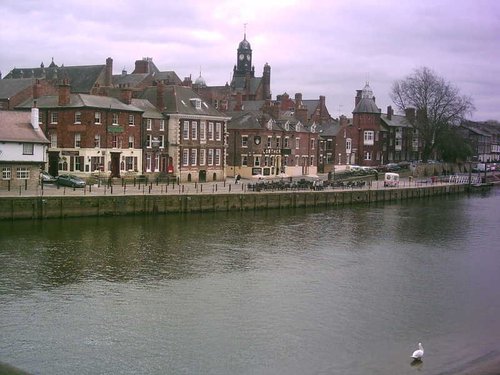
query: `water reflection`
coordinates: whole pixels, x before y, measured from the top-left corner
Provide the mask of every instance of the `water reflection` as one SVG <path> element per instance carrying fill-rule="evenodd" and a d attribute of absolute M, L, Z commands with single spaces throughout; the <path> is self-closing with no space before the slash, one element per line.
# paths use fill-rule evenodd
<path fill-rule="evenodd" d="M 81 373 L 187 373 L 242 374 L 261 373 L 284 374 L 378 374 L 437 373 L 447 370 L 447 365 L 476 357 L 500 339 L 500 301 L 497 296 L 500 279 L 500 256 L 495 247 L 500 240 L 497 212 L 500 196 L 496 192 L 484 197 L 453 197 L 331 209 L 293 210 L 144 217 L 118 217 L 0 223 L 0 328 L 0 349 L 7 362 L 38 373 L 64 374 L 79 369 Z M 411 366 L 409 355 L 419 340 L 427 347 L 425 366 Z"/>

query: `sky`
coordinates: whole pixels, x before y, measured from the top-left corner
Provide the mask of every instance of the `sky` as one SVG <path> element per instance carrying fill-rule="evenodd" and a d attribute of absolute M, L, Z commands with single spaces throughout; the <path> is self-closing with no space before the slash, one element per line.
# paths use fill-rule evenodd
<path fill-rule="evenodd" d="M 53 58 L 57 65 L 104 65 L 107 57 L 113 57 L 113 74 L 119 74 L 124 69 L 131 73 L 136 60 L 149 56 L 161 71 L 175 71 L 180 78 L 191 76 L 194 81 L 201 74 L 208 85 L 223 85 L 231 79 L 239 42 L 243 39 L 246 23 L 246 38 L 251 44 L 256 76 L 262 76 L 264 63 L 271 65 L 271 88 L 273 99 L 278 95 L 302 93 L 304 99 L 316 99 L 325 95 L 329 112 L 335 118 L 342 114 L 352 117 L 355 93 L 368 82 L 374 93 L 378 107 L 385 113 L 389 105 L 395 107 L 390 98 L 391 88 L 394 82 L 405 78 L 419 68 L 427 67 L 459 89 L 461 94 L 471 97 L 476 109 L 468 118 L 477 121 L 500 120 L 500 0 L 323 0 L 308 1 L 292 0 L 182 0 L 157 0 L 141 1 L 133 0 L 0 0 L 0 70 L 4 76 L 14 68 L 38 68 L 42 61 L 47 67 Z"/>

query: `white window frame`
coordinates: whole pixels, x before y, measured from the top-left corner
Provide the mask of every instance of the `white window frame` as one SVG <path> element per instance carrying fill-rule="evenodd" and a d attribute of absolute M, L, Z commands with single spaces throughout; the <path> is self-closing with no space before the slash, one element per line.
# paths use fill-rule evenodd
<path fill-rule="evenodd" d="M 30 177 L 30 171 L 28 167 L 17 167 L 16 170 L 16 178 L 19 179 L 24 180 L 28 180 Z"/>
<path fill-rule="evenodd" d="M 206 162 L 206 149 L 200 149 L 199 164 L 200 166 L 204 166 Z"/>
<path fill-rule="evenodd" d="M 210 140 L 214 140 L 214 124 L 213 122 L 209 122 L 208 125 L 208 131 L 207 138 Z"/>
<path fill-rule="evenodd" d="M 364 133 L 364 145 L 374 145 L 374 131 L 372 130 L 365 130 Z"/>
<path fill-rule="evenodd" d="M 74 136 L 74 148 L 80 148 L 81 146 L 81 133 L 75 133 Z"/>
<path fill-rule="evenodd" d="M 75 117 L 74 122 L 76 124 L 81 124 L 81 115 L 82 115 L 80 111 L 76 111 L 75 113 Z"/>
<path fill-rule="evenodd" d="M 183 166 L 189 166 L 189 150 L 190 149 L 187 148 L 183 149 L 182 158 L 182 162 Z"/>
<path fill-rule="evenodd" d="M 297 137 L 295 140 L 295 149 L 298 149 L 296 150 L 300 149 L 300 137 Z"/>
<path fill-rule="evenodd" d="M 248 135 L 242 135 L 241 138 L 241 147 L 247 148 L 248 146 L 248 139 L 249 139 Z"/>
<path fill-rule="evenodd" d="M 133 135 L 129 135 L 128 140 L 128 148 L 134 148 L 135 144 L 135 139 Z"/>
<path fill-rule="evenodd" d="M 208 149 L 207 161 L 207 165 L 210 166 L 212 166 L 214 161 L 214 149 Z"/>
<path fill-rule="evenodd" d="M 34 144 L 32 143 L 23 143 L 23 155 L 34 155 Z"/>
<path fill-rule="evenodd" d="M 113 113 L 112 116 L 112 125 L 118 125 L 119 123 L 119 117 L 118 113 Z"/>
<path fill-rule="evenodd" d="M 197 158 L 198 153 L 196 148 L 192 148 L 190 152 L 190 164 L 191 166 L 195 166 L 197 165 L 197 161 L 198 157 Z"/>
<path fill-rule="evenodd" d="M 184 121 L 183 124 L 183 133 L 182 131 L 183 136 L 183 140 L 189 140 L 189 128 L 190 124 L 189 121 Z"/>
<path fill-rule="evenodd" d="M 12 171 L 11 167 L 2 167 L 2 180 L 11 180 L 12 178 Z"/>
<path fill-rule="evenodd" d="M 53 148 L 57 148 L 57 133 L 51 133 L 50 136 L 50 143 L 51 141 L 50 147 Z"/>
<path fill-rule="evenodd" d="M 346 138 L 346 153 L 351 153 L 352 151 L 352 139 L 350 138 Z"/>
<path fill-rule="evenodd" d="M 207 134 L 206 123 L 205 121 L 201 121 L 200 124 L 200 141 L 201 143 L 205 143 L 207 139 Z"/>
<path fill-rule="evenodd" d="M 51 114 L 51 119 L 50 123 L 53 124 L 57 124 L 58 122 L 58 112 L 56 111 L 52 111 Z"/>
<path fill-rule="evenodd" d="M 215 165 L 220 166 L 221 164 L 221 149 L 215 149 L 215 159 L 214 161 Z"/>
<path fill-rule="evenodd" d="M 97 111 L 94 114 L 94 124 L 101 124 L 102 122 L 102 116 L 101 112 Z"/>
<path fill-rule="evenodd" d="M 131 126 L 135 126 L 135 116 L 133 114 L 129 114 L 128 117 L 128 125 Z"/>
<path fill-rule="evenodd" d="M 164 131 L 165 129 L 165 121 L 164 119 L 160 119 L 160 123 L 159 128 L 160 131 Z"/>
<path fill-rule="evenodd" d="M 94 148 L 100 148 L 101 142 L 101 136 L 99 134 L 95 134 L 94 139 Z"/>
<path fill-rule="evenodd" d="M 196 121 L 192 121 L 191 124 L 191 139 L 193 140 L 197 140 L 198 136 L 198 125 Z"/>
<path fill-rule="evenodd" d="M 215 125 L 215 137 L 217 141 L 220 141 L 222 138 L 222 124 L 219 122 L 218 121 Z"/>

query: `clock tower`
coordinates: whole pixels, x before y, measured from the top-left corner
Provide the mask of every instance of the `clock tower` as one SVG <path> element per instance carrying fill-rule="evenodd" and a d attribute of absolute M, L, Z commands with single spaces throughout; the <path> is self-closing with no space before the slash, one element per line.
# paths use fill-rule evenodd
<path fill-rule="evenodd" d="M 254 70 L 252 66 L 252 50 L 250 44 L 246 39 L 246 30 L 244 34 L 244 39 L 240 42 L 237 51 L 237 62 L 234 68 L 233 75 L 235 77 L 245 77 L 248 73 L 253 78 L 254 74 Z"/>

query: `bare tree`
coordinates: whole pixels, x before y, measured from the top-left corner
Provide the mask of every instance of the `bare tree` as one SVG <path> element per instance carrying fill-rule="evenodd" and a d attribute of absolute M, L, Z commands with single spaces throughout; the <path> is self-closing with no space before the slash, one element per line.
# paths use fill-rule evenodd
<path fill-rule="evenodd" d="M 412 108 L 416 109 L 417 116 L 413 125 L 418 131 L 419 139 L 421 139 L 423 147 L 422 156 L 423 161 L 427 161 L 430 156 L 435 149 L 437 144 L 436 142 L 447 129 L 452 125 L 459 124 L 463 118 L 474 110 L 474 106 L 470 97 L 460 95 L 459 89 L 435 74 L 432 70 L 426 67 L 423 67 L 415 70 L 413 74 L 406 77 L 405 79 L 394 82 L 390 96 L 396 106 L 399 110 L 404 111 L 408 108 Z"/>

